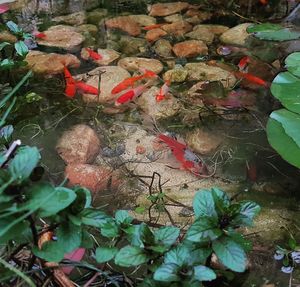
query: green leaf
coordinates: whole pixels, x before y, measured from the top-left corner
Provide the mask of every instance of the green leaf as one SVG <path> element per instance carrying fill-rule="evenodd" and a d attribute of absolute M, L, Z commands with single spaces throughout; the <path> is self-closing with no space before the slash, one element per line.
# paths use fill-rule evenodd
<path fill-rule="evenodd" d="M 6 243 L 10 240 L 15 240 L 18 238 L 22 237 L 24 232 L 29 228 L 29 222 L 24 220 L 14 225 L 13 228 L 11 228 L 5 232 L 1 237 L 0 235 L 0 244 L 8 244 Z M 16 219 L 12 216 L 9 217 L 3 218 L 0 219 L 0 230 L 2 230 L 10 223 Z"/>
<path fill-rule="evenodd" d="M 243 235 L 233 230 L 232 230 L 228 232 L 227 235 L 228 236 L 239 245 L 243 248 L 245 252 L 247 252 L 251 251 L 252 247 L 252 242 L 246 239 L 245 239 Z"/>
<path fill-rule="evenodd" d="M 155 245 L 154 235 L 153 234 L 150 228 L 144 223 L 141 224 L 136 226 L 135 226 L 133 230 L 130 235 L 130 240 L 132 245 L 140 247 L 144 247 L 144 244 L 151 245 Z"/>
<path fill-rule="evenodd" d="M 67 253 L 71 252 L 80 246 L 82 237 L 82 231 L 80 226 L 75 225 L 70 222 L 65 222 L 61 224 L 60 224 L 58 228 L 57 229 L 57 242 L 65 253 Z"/>
<path fill-rule="evenodd" d="M 43 244 L 41 249 L 39 249 L 36 247 L 33 248 L 33 253 L 38 257 L 50 262 L 60 262 L 64 257 L 65 252 L 57 242 L 52 241 L 48 241 Z"/>
<path fill-rule="evenodd" d="M 285 59 L 285 61 L 286 67 L 289 72 L 298 77 L 300 77 L 300 52 L 295 52 L 291 54 Z"/>
<path fill-rule="evenodd" d="M 172 226 L 168 226 L 166 227 L 162 227 L 157 230 L 154 231 L 154 236 L 156 243 L 161 243 L 167 246 L 170 246 L 175 243 L 177 239 L 180 234 L 180 229 L 176 227 Z"/>
<path fill-rule="evenodd" d="M 212 242 L 212 246 L 213 250 L 218 258 L 221 262 L 224 265 L 233 271 L 238 272 L 244 272 L 246 268 L 246 255 L 242 247 L 230 238 L 224 236 L 220 238 L 219 239 Z"/>
<path fill-rule="evenodd" d="M 123 224 L 127 225 L 131 223 L 133 219 L 129 214 L 128 211 L 124 210 L 118 210 L 115 214 L 115 218 L 117 223 L 119 224 Z"/>
<path fill-rule="evenodd" d="M 118 248 L 114 247 L 98 247 L 96 250 L 96 259 L 98 263 L 104 263 L 109 261 L 115 257 L 115 256 L 118 252 Z"/>
<path fill-rule="evenodd" d="M 239 205 L 240 205 L 239 212 L 232 220 L 233 224 L 236 224 L 240 226 L 252 226 L 254 217 L 258 214 L 260 210 L 260 206 L 255 203 L 250 201 L 245 201 L 247 202 L 240 202 Z"/>
<path fill-rule="evenodd" d="M 102 225 L 106 223 L 106 222 L 110 217 L 102 211 L 93 209 L 91 208 L 87 208 L 83 210 L 79 215 L 81 217 L 82 221 L 83 224 L 100 228 Z"/>
<path fill-rule="evenodd" d="M 300 119 L 299 115 L 290 112 L 286 110 L 283 112 L 280 110 L 274 112 L 271 114 L 267 124 L 267 132 L 268 140 L 270 144 L 280 155 L 280 156 L 291 164 L 299 168 L 300 168 L 300 158 L 299 137 L 296 130 L 292 130 L 292 127 L 299 126 L 300 124 Z M 285 115 L 289 115 L 285 118 Z M 279 113 L 280 116 L 278 116 L 278 111 Z M 286 131 L 288 131 L 288 135 Z"/>
<path fill-rule="evenodd" d="M 176 264 L 168 263 L 169 264 L 164 264 L 159 267 L 155 272 L 153 276 L 154 280 L 158 281 L 167 282 L 178 282 L 181 280 L 179 276 L 177 274 L 179 268 L 178 267 Z"/>
<path fill-rule="evenodd" d="M 216 219 L 213 219 L 209 217 L 204 217 L 197 218 L 195 221 L 190 227 L 187 232 L 186 237 L 187 240 L 194 242 L 200 242 L 198 243 L 211 241 L 216 239 L 220 236 L 222 235 L 222 231 L 218 228 L 218 223 Z"/>
<path fill-rule="evenodd" d="M 10 59 L 5 59 L 1 61 L 0 62 L 0 70 L 6 70 L 11 68 L 14 67 L 15 63 L 14 60 Z"/>
<path fill-rule="evenodd" d="M 93 248 L 94 244 L 94 241 L 91 235 L 87 230 L 83 230 L 82 233 L 82 238 L 80 247 L 87 249 L 89 249 Z"/>
<path fill-rule="evenodd" d="M 23 146 L 25 147 L 20 147 L 17 151 L 15 157 L 10 161 L 8 170 L 10 171 L 12 177 L 20 182 L 21 182 L 29 177 L 33 170 L 37 165 L 40 159 L 40 154 L 37 148 L 35 147 Z"/>
<path fill-rule="evenodd" d="M 11 44 L 7 42 L 1 42 L 0 45 L 0 51 L 7 46 L 10 46 Z"/>
<path fill-rule="evenodd" d="M 101 226 L 101 233 L 104 237 L 113 238 L 118 236 L 119 234 L 119 228 L 115 221 L 112 219 L 108 220 L 103 224 Z"/>
<path fill-rule="evenodd" d="M 210 217 L 216 217 L 217 213 L 215 209 L 215 205 L 211 191 L 207 190 L 199 190 L 201 191 L 197 192 L 193 200 L 193 207 L 195 214 L 195 216 L 199 217 L 203 216 Z"/>
<path fill-rule="evenodd" d="M 175 264 L 180 267 L 184 265 L 189 263 L 190 253 L 189 249 L 185 246 L 181 244 L 182 245 L 175 246 L 177 247 L 171 249 L 170 251 L 166 253 L 164 259 L 164 263 L 169 264 Z"/>
<path fill-rule="evenodd" d="M 91 207 L 92 199 L 91 192 L 87 189 L 83 187 L 77 187 L 73 188 L 73 190 L 76 194 L 76 199 L 72 204 L 70 207 L 71 211 L 73 214 L 77 214 L 81 212 L 84 208 L 88 208 Z"/>
<path fill-rule="evenodd" d="M 26 45 L 23 41 L 19 41 L 15 43 L 14 46 L 17 53 L 19 55 L 22 57 L 25 57 L 29 51 L 27 46 Z"/>
<path fill-rule="evenodd" d="M 195 266 L 194 269 L 194 278 L 199 281 L 211 281 L 216 279 L 216 275 L 214 271 L 211 269 L 205 266 L 199 265 L 201 266 Z"/>
<path fill-rule="evenodd" d="M 14 33 L 19 33 L 23 31 L 18 27 L 18 25 L 12 21 L 8 21 L 6 24 L 6 25 L 10 31 Z"/>
<path fill-rule="evenodd" d="M 135 246 L 126 246 L 119 250 L 115 257 L 115 264 L 119 265 L 120 266 L 127 267 L 136 266 L 147 262 L 148 258 L 143 249 L 140 248 Z"/>
<path fill-rule="evenodd" d="M 227 210 L 230 205 L 230 199 L 225 192 L 217 188 L 212 188 L 211 191 L 217 213 L 219 215 L 223 215 Z"/>
<path fill-rule="evenodd" d="M 293 250 L 295 250 L 297 246 L 297 243 L 295 239 L 296 238 L 290 237 L 288 241 L 288 243 L 289 247 Z"/>
<path fill-rule="evenodd" d="M 294 112 L 300 114 L 300 92 L 299 94 L 300 86 L 300 79 L 289 72 L 282 72 L 284 73 L 279 73 L 274 79 L 271 86 L 271 92 L 282 104 L 285 107 L 289 110 Z"/>
<path fill-rule="evenodd" d="M 192 265 L 205 264 L 207 259 L 211 254 L 212 253 L 212 249 L 207 247 L 208 248 L 198 248 L 192 251 L 190 251 L 189 264 Z"/>
<path fill-rule="evenodd" d="M 281 30 L 283 27 L 281 25 L 269 23 L 265 23 L 261 24 L 255 24 L 251 25 L 247 28 L 247 32 L 250 33 L 260 32 L 265 31 L 269 31 L 271 32 Z"/>

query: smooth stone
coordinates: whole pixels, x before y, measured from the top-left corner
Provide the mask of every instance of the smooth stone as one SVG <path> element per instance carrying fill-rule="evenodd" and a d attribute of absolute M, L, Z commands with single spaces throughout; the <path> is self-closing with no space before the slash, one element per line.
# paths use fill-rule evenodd
<path fill-rule="evenodd" d="M 156 24 L 156 18 L 146 15 L 143 15 L 139 14 L 141 15 L 129 15 L 129 17 L 140 25 L 143 26 L 148 26 Z"/>
<path fill-rule="evenodd" d="M 97 26 L 99 23 L 101 21 L 106 18 L 108 14 L 108 10 L 106 9 L 99 8 L 87 13 L 87 23 L 92 24 Z"/>
<path fill-rule="evenodd" d="M 204 42 L 199 40 L 189 40 L 187 41 L 181 42 L 174 45 L 173 47 L 173 51 L 176 55 L 178 57 L 182 58 L 195 57 L 199 55 L 207 55 L 208 53 L 208 48 Z"/>
<path fill-rule="evenodd" d="M 84 33 L 87 33 L 94 37 L 97 37 L 98 31 L 98 29 L 96 25 L 90 24 L 85 24 L 78 26 L 77 29 L 78 32 L 83 34 L 84 36 Z"/>
<path fill-rule="evenodd" d="M 132 37 L 128 36 L 122 36 L 119 41 L 118 43 L 120 47 L 120 51 L 124 54 L 128 56 L 140 54 L 145 52 L 147 44 L 147 42 L 145 39 Z"/>
<path fill-rule="evenodd" d="M 63 16 L 59 16 L 52 19 L 53 22 L 61 24 L 65 24 L 73 26 L 78 26 L 86 23 L 87 21 L 87 16 L 85 12 L 83 11 L 79 12 L 78 12 L 70 14 Z"/>
<path fill-rule="evenodd" d="M 171 58 L 173 58 L 172 47 L 171 43 L 167 40 L 163 39 L 159 39 L 159 40 L 155 42 L 154 46 L 154 50 L 157 55 L 161 57 L 166 59 Z"/>
<path fill-rule="evenodd" d="M 144 58 L 132 57 L 127 57 L 118 61 L 118 66 L 119 66 L 128 71 L 132 72 L 137 71 L 140 69 L 147 69 L 152 71 L 158 74 L 163 70 L 163 65 L 159 60 L 155 59 Z"/>
<path fill-rule="evenodd" d="M 1 31 L 0 34 L 0 42 L 4 42 L 15 43 L 17 41 L 17 37 L 7 31 Z"/>
<path fill-rule="evenodd" d="M 85 48 L 84 47 L 81 51 L 81 58 L 85 59 L 86 60 L 91 60 L 95 63 L 101 66 L 106 66 L 118 59 L 120 57 L 120 53 L 116 52 L 115 50 L 109 49 L 98 49 L 97 52 L 99 54 L 102 56 L 102 59 L 98 60 L 91 59 L 89 56 L 89 54 Z"/>
<path fill-rule="evenodd" d="M 139 24 L 129 16 L 120 16 L 105 21 L 105 24 L 107 28 L 111 29 L 111 28 L 115 29 L 119 29 L 127 33 L 132 36 L 139 36 L 137 35 L 141 34 L 141 29 Z"/>
<path fill-rule="evenodd" d="M 233 45 L 241 46 L 245 46 L 246 44 L 246 39 L 248 38 L 249 34 L 246 29 L 251 25 L 253 24 L 251 23 L 244 23 L 231 28 L 223 33 L 220 37 L 220 41 L 226 44 Z"/>
<path fill-rule="evenodd" d="M 149 31 L 147 31 L 145 37 L 148 42 L 154 42 L 161 38 L 162 37 L 167 35 L 167 32 L 159 28 L 155 28 L 157 29 L 153 29 Z"/>
<path fill-rule="evenodd" d="M 78 68 L 80 65 L 80 60 L 75 56 L 71 54 L 66 54 L 46 53 L 38 51 L 29 51 L 25 59 L 28 63 L 28 67 L 35 73 L 39 74 L 52 75 L 62 73 L 64 69 L 64 66 L 74 68 Z"/>
<path fill-rule="evenodd" d="M 208 29 L 204 27 L 199 27 L 199 28 L 190 32 L 185 35 L 188 39 L 189 38 L 196 40 L 200 40 L 204 42 L 209 45 L 213 42 L 214 38 L 214 34 Z"/>
<path fill-rule="evenodd" d="M 188 71 L 182 68 L 177 68 L 169 70 L 163 75 L 164 82 L 165 81 L 169 80 L 171 82 L 184 82 L 186 79 L 188 75 Z"/>
<path fill-rule="evenodd" d="M 225 32 L 231 28 L 228 27 L 223 25 L 209 24 L 202 24 L 194 26 L 193 30 L 198 30 L 200 28 L 205 28 L 209 30 L 212 33 L 216 35 L 220 35 L 224 33 Z"/>
<path fill-rule="evenodd" d="M 185 2 L 174 2 L 172 3 L 159 3 L 151 5 L 148 6 L 149 14 L 151 16 L 166 16 L 180 12 L 183 10 L 187 9 L 189 7 L 189 3 Z"/>
<path fill-rule="evenodd" d="M 164 17 L 164 20 L 169 23 L 175 23 L 173 22 L 183 21 L 183 16 L 180 14 L 175 14 L 168 16 Z"/>
<path fill-rule="evenodd" d="M 170 23 L 172 24 L 167 24 L 162 26 L 161 29 L 165 31 L 169 34 L 176 36 L 182 36 L 188 32 L 190 32 L 192 29 L 192 25 L 185 21 L 177 21 L 179 22 Z"/>

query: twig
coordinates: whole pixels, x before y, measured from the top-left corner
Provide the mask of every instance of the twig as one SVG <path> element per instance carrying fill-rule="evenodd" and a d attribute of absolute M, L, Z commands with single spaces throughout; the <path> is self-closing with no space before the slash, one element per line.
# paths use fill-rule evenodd
<path fill-rule="evenodd" d="M 1 163 L 0 167 L 3 167 L 4 165 L 10 157 L 17 147 L 21 145 L 21 141 L 19 140 L 17 140 L 13 142 L 8 149 L 4 155 L 5 161 Z"/>

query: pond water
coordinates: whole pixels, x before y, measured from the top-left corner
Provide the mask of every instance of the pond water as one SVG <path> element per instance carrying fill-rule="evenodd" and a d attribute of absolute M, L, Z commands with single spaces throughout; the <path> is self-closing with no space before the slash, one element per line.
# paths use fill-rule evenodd
<path fill-rule="evenodd" d="M 74 54 L 81 63 L 69 67 L 72 76 L 97 87 L 99 71 L 94 68 L 110 66 L 114 68 L 99 68 L 106 72 L 101 75 L 99 98 L 79 92 L 71 99 L 65 96 L 65 81 L 62 67 L 57 74 L 51 62 L 46 62 L 42 73 L 36 72 L 30 83 L 30 92 L 41 96 L 38 101 L 27 103 L 25 95 L 13 119 L 16 131 L 14 136 L 26 144 L 39 146 L 42 154 L 45 177 L 58 184 L 64 180 L 66 165 L 57 153 L 56 146 L 63 133 L 78 124 L 85 124 L 91 127 L 100 139 L 101 152 L 91 164 L 97 166 L 118 170 L 122 182 L 115 187 L 95 191 L 95 205 L 106 207 L 111 212 L 119 208 L 134 211 L 138 207 L 147 209 L 151 203 L 147 200 L 149 179 L 155 171 L 161 175 L 164 191 L 169 197 L 190 206 L 196 189 L 218 186 L 233 195 L 239 193 L 239 199 L 252 199 L 261 205 L 262 211 L 253 228 L 245 231 L 253 241 L 254 249 L 250 256 L 251 269 L 229 286 L 288 286 L 291 277 L 280 272 L 280 268 L 273 259 L 274 245 L 283 241 L 288 228 L 295 230 L 299 219 L 299 194 L 300 172 L 284 161 L 268 144 L 265 129 L 269 113 L 280 105 L 271 96 L 268 87 L 235 77 L 241 58 L 249 56 L 248 71 L 270 83 L 280 68 L 277 58 L 282 60 L 286 53 L 280 44 L 260 41 L 251 36 L 245 37 L 245 28 L 240 28 L 226 38 L 223 33 L 239 24 L 265 20 L 269 17 L 278 18 L 283 17 L 289 7 L 279 1 L 272 1 L 266 6 L 255 0 L 250 8 L 247 1 L 193 1 L 185 5 L 157 11 L 146 10 L 148 6 L 159 1 L 60 1 L 43 0 L 39 1 L 17 1 L 11 11 L 3 16 L 4 20 L 13 18 L 24 30 L 44 32 L 47 37 L 37 40 L 38 44 L 34 51 L 41 51 L 45 53 Z M 159 132 L 168 132 L 187 144 L 208 166 L 207 177 L 200 178 L 186 170 L 179 169 L 176 161 L 168 149 L 155 148 L 155 139 Z M 130 103 L 115 107 L 116 96 L 107 92 L 107 82 L 112 88 L 127 77 L 143 73 L 144 69 L 154 70 L 161 77 L 149 82 L 150 91 Z M 190 221 L 190 216 L 183 216 L 182 207 L 170 206 L 169 211 L 177 224 L 183 226 Z M 84 47 L 89 47 L 103 56 L 108 55 L 109 60 L 104 64 L 85 56 Z M 156 95 L 166 80 L 171 80 L 169 94 L 161 101 L 156 101 Z M 170 224 L 167 214 L 154 211 L 153 215 L 159 223 Z M 68 37 L 69 30 L 65 31 L 59 25 L 70 25 L 77 35 Z M 125 20 L 109 24 L 105 21 L 118 16 L 126 16 Z M 300 284 L 300 277 L 293 273 L 292 287 Z M 70 45 L 79 36 L 84 35 L 84 41 Z M 148 219 L 146 213 L 134 213 L 140 219 Z M 78 134 L 77 142 L 85 140 L 87 134 Z M 114 50 L 117 59 L 107 53 L 107 49 Z M 139 58 L 156 59 L 142 62 Z M 191 41 L 175 48 L 180 42 Z M 53 41 L 55 37 L 61 37 L 58 42 Z"/>

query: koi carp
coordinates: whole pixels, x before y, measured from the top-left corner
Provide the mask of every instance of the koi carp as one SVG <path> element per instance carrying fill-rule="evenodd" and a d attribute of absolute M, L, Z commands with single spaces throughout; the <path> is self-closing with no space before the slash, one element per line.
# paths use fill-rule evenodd
<path fill-rule="evenodd" d="M 89 57 L 93 59 L 94 60 L 99 60 L 103 59 L 103 56 L 93 50 L 89 48 L 85 48 L 85 50 L 89 53 Z"/>
<path fill-rule="evenodd" d="M 38 32 L 33 32 L 32 34 L 35 38 L 40 39 L 45 39 L 46 38 L 46 34 L 42 32 L 40 32 L 36 31 Z"/>
<path fill-rule="evenodd" d="M 247 56 L 244 57 L 239 61 L 238 66 L 240 71 L 241 71 L 245 70 L 246 66 L 250 63 L 250 58 Z"/>
<path fill-rule="evenodd" d="M 258 77 L 251 74 L 238 71 L 233 74 L 238 78 L 242 78 L 247 80 L 252 83 L 262 86 L 267 87 L 269 86 L 267 82 L 264 80 Z"/>
<path fill-rule="evenodd" d="M 64 75 L 66 83 L 65 91 L 65 95 L 70 98 L 73 98 L 75 96 L 76 90 L 76 82 L 74 78 L 72 76 L 70 72 L 67 68 L 68 67 L 64 66 Z"/>
<path fill-rule="evenodd" d="M 159 102 L 166 99 L 166 95 L 168 94 L 170 85 L 170 81 L 168 79 L 161 87 L 158 93 L 157 95 L 156 93 L 156 101 Z"/>
<path fill-rule="evenodd" d="M 139 96 L 145 91 L 146 87 L 145 85 L 141 85 L 135 88 L 131 89 L 123 94 L 119 97 L 117 99 L 115 102 L 115 106 L 120 106 L 120 105 L 128 103 L 132 101 L 137 97 Z"/>
<path fill-rule="evenodd" d="M 166 144 L 171 150 L 176 159 L 181 163 L 181 168 L 189 171 L 195 175 L 198 176 L 204 176 L 208 174 L 208 171 L 206 166 L 197 155 L 192 152 L 186 145 L 179 142 L 175 139 L 171 137 L 167 136 L 163 134 L 159 134 L 158 139 Z"/>
<path fill-rule="evenodd" d="M 77 89 L 81 90 L 83 92 L 91 94 L 98 95 L 98 88 L 96 88 L 93 86 L 87 84 L 81 81 L 77 81 L 75 85 Z"/>

